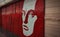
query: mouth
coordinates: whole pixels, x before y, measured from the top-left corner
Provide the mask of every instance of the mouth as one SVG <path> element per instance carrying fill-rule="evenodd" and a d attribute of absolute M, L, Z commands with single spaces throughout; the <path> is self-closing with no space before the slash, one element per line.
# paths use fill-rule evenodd
<path fill-rule="evenodd" d="M 28 31 L 30 29 L 25 25 L 23 25 L 24 29 L 24 30 Z"/>

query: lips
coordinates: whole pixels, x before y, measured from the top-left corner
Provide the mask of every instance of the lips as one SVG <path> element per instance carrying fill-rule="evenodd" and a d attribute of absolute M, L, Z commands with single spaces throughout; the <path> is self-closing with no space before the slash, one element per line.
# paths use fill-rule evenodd
<path fill-rule="evenodd" d="M 29 30 L 27 26 L 26 25 L 22 25 L 24 26 L 24 30 L 28 31 Z"/>

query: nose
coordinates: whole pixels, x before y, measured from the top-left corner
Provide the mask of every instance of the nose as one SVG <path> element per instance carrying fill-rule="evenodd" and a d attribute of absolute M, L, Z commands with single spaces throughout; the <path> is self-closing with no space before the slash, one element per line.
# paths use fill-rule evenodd
<path fill-rule="evenodd" d="M 32 18 L 34 15 L 33 16 L 34 10 L 29 10 L 27 13 L 24 23 L 27 24 L 28 22 L 29 14 L 32 14 L 33 15 Z"/>

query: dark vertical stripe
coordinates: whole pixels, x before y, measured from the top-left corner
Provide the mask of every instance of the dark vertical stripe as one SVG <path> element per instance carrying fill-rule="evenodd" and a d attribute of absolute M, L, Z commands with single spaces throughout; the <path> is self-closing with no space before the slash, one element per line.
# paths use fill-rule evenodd
<path fill-rule="evenodd" d="M 0 28 L 2 25 L 2 9 L 0 9 Z"/>
<path fill-rule="evenodd" d="M 0 33 L 2 30 L 2 9 L 0 9 Z"/>

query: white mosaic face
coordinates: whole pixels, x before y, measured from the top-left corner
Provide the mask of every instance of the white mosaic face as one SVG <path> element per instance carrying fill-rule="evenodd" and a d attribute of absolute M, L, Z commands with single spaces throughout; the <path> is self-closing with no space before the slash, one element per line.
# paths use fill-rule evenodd
<path fill-rule="evenodd" d="M 23 22 L 23 26 L 22 24 L 23 30 L 23 34 L 26 36 L 30 36 L 33 32 L 34 28 L 34 24 L 37 19 L 37 18 L 36 14 L 33 18 L 32 16 L 32 13 L 34 12 L 30 12 L 30 14 L 28 16 L 28 23 L 26 25 L 24 22 L 26 18 L 26 16 L 28 13 L 28 11 L 32 9 L 33 11 L 35 8 L 35 6 L 36 0 L 25 0 L 24 3 L 23 9 L 25 12 L 24 14 L 24 11 L 22 16 Z M 31 2 L 30 3 L 30 1 L 31 1 Z"/>

